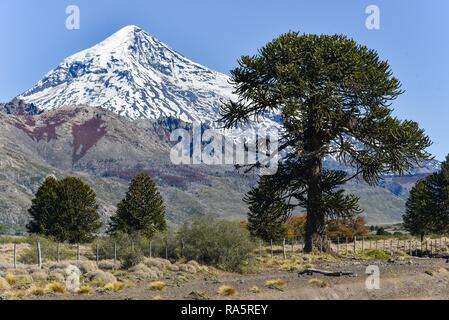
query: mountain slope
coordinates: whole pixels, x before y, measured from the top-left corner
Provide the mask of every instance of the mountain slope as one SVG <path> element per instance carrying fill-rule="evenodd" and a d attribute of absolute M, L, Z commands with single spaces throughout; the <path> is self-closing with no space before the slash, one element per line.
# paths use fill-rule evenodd
<path fill-rule="evenodd" d="M 124 195 L 131 178 L 143 170 L 154 179 L 166 201 L 168 209 L 168 218 L 171 223 L 181 223 L 190 219 L 193 214 L 211 214 L 219 217 L 244 219 L 248 210 L 242 199 L 244 195 L 257 181 L 256 175 L 245 175 L 238 172 L 231 166 L 183 165 L 171 165 L 169 154 L 172 145 L 168 138 L 170 130 L 179 126 L 189 128 L 189 125 L 176 120 L 166 119 L 158 121 L 144 120 L 131 122 L 130 120 L 98 107 L 74 107 L 68 106 L 36 115 L 22 115 L 16 116 L 0 114 L 0 208 L 0 223 L 8 226 L 10 231 L 23 231 L 28 218 L 26 211 L 30 204 L 34 193 L 47 175 L 51 174 L 61 177 L 69 175 L 79 176 L 93 187 L 97 194 L 104 222 L 114 212 L 115 206 Z M 364 183 L 351 182 L 347 186 L 348 191 L 359 195 L 369 223 L 390 223 L 399 221 L 404 210 L 405 198 L 402 194 L 397 195 L 383 187 L 370 187 Z M 412 183 L 412 177 L 403 183 Z"/>
<path fill-rule="evenodd" d="M 232 166 L 178 165 L 171 164 L 169 155 L 171 144 L 168 138 L 170 121 L 166 119 L 159 122 L 148 120 L 134 122 L 101 108 L 68 106 L 33 116 L 25 115 L 13 116 L 0 113 L 0 185 L 0 224 L 6 224 L 11 231 L 23 231 L 27 220 L 26 211 L 37 188 L 50 173 L 59 177 L 70 175 L 79 176 L 93 187 L 97 194 L 104 222 L 114 212 L 115 206 L 124 195 L 131 178 L 140 172 L 146 172 L 154 179 L 166 201 L 168 212 L 168 218 L 171 223 L 180 223 L 190 219 L 193 214 L 209 214 L 225 218 L 243 217 L 246 212 L 246 207 L 242 200 L 243 196 L 256 182 L 256 176 L 239 174 Z"/>

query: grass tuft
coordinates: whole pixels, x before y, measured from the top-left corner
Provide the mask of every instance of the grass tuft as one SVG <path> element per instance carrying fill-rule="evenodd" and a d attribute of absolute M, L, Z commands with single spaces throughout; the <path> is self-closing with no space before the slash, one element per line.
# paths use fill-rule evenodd
<path fill-rule="evenodd" d="M 273 279 L 275 280 L 270 280 L 266 281 L 266 286 L 271 289 L 282 290 L 283 288 L 287 283 L 285 280 L 279 279 Z"/>
<path fill-rule="evenodd" d="M 106 291 L 113 291 L 115 292 L 123 290 L 125 286 L 124 283 L 120 282 L 112 282 L 107 284 L 102 288 Z"/>
<path fill-rule="evenodd" d="M 34 296 L 44 296 L 46 294 L 46 290 L 44 288 L 40 287 L 33 286 L 28 290 L 27 295 Z"/>
<path fill-rule="evenodd" d="M 46 286 L 45 290 L 47 293 L 64 294 L 66 293 L 66 289 L 64 285 L 58 282 L 51 282 Z"/>
<path fill-rule="evenodd" d="M 89 286 L 82 286 L 75 292 L 81 295 L 90 295 L 95 294 L 95 290 L 91 287 Z"/>
<path fill-rule="evenodd" d="M 234 296 L 238 294 L 238 292 L 233 287 L 225 285 L 223 285 L 218 289 L 217 293 L 222 296 Z"/>
<path fill-rule="evenodd" d="M 328 287 L 329 285 L 326 281 L 316 278 L 312 278 L 314 279 L 309 280 L 308 284 L 315 287 L 324 288 Z"/>
<path fill-rule="evenodd" d="M 149 286 L 151 288 L 149 289 L 160 291 L 164 290 L 166 286 L 166 283 L 162 281 L 154 281 L 156 282 L 151 282 Z"/>

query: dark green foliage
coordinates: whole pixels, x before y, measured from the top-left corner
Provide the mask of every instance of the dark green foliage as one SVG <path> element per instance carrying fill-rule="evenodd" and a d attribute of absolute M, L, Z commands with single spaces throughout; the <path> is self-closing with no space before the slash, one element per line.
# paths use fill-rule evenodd
<path fill-rule="evenodd" d="M 6 228 L 1 224 L 0 225 L 0 235 L 4 234 L 5 231 L 6 233 Z"/>
<path fill-rule="evenodd" d="M 183 244 L 182 255 L 189 260 L 194 260 L 201 263 L 214 265 L 225 270 L 234 271 L 239 271 L 243 264 L 249 260 L 252 252 L 255 247 L 255 243 L 251 238 L 249 232 L 238 222 L 219 220 L 214 220 L 211 218 L 202 218 L 196 217 L 190 225 L 184 225 L 178 232 L 179 243 Z"/>
<path fill-rule="evenodd" d="M 59 215 L 57 207 L 58 201 L 58 197 L 57 193 L 58 187 L 58 182 L 54 177 L 50 176 L 45 179 L 45 180 L 38 190 L 32 202 L 31 208 L 27 211 L 31 215 L 31 219 L 27 227 L 28 232 L 32 234 L 39 234 L 47 236 L 55 236 L 56 230 L 58 228 L 59 220 Z"/>
<path fill-rule="evenodd" d="M 124 253 L 121 260 L 122 266 L 122 268 L 126 270 L 139 264 L 144 261 L 144 256 L 142 252 L 134 247 L 134 250 L 129 250 L 128 252 Z"/>
<path fill-rule="evenodd" d="M 91 241 L 101 225 L 95 193 L 90 187 L 78 178 L 74 177 L 68 177 L 59 181 L 52 177 L 48 177 L 44 182 L 37 192 L 29 212 L 32 218 L 30 222 L 27 226 L 28 232 L 51 237 L 61 242 L 67 241 L 71 243 L 82 243 Z"/>
<path fill-rule="evenodd" d="M 163 199 L 158 190 L 155 184 L 150 177 L 142 173 L 136 176 L 132 181 L 124 199 L 118 205 L 116 215 L 111 217 L 110 227 L 108 232 L 113 234 L 119 231 L 124 233 L 131 234 L 138 233 L 150 239 L 158 231 L 162 231 L 166 229 L 165 211 L 165 207 Z"/>
<path fill-rule="evenodd" d="M 376 232 L 376 235 L 379 236 L 387 236 L 391 235 L 390 233 L 386 231 L 383 227 L 379 227 Z"/>
<path fill-rule="evenodd" d="M 18 261 L 25 264 L 38 264 L 37 251 L 37 242 L 40 242 L 41 248 L 42 257 L 43 261 L 57 261 L 58 253 L 58 244 L 52 239 L 34 234 L 22 240 L 30 246 L 22 250 L 19 257 L 18 256 Z M 76 260 L 77 250 L 76 245 L 65 244 L 61 244 L 60 247 L 60 252 L 59 252 L 61 260 Z"/>
<path fill-rule="evenodd" d="M 225 127 L 229 128 L 271 111 L 280 113 L 284 130 L 278 146 L 285 154 L 280 164 L 278 173 L 270 177 L 263 177 L 258 190 L 253 190 L 245 200 L 250 204 L 252 221 L 281 223 L 286 220 L 282 215 L 288 216 L 293 208 L 300 206 L 307 209 L 306 240 L 305 251 L 312 251 L 314 237 L 324 235 L 326 218 L 338 216 L 352 216 L 360 212 L 357 198 L 344 193 L 342 188 L 348 180 L 361 176 L 368 184 L 376 184 L 382 174 L 387 172 L 404 173 L 423 160 L 428 160 L 431 156 L 424 150 L 432 143 L 414 121 L 400 121 L 392 115 L 391 103 L 402 93 L 400 82 L 393 75 L 387 62 L 380 60 L 377 53 L 343 36 L 306 35 L 290 32 L 265 45 L 256 56 L 243 56 L 239 62 L 239 67 L 232 71 L 233 82 L 240 100 L 227 103 L 222 109 L 222 119 Z M 342 164 L 354 167 L 354 173 L 323 170 L 323 159 L 327 156 L 333 156 Z M 262 167 L 265 163 L 259 163 L 249 168 Z"/>
<path fill-rule="evenodd" d="M 433 233 L 438 234 L 447 234 L 449 231 L 449 155 L 444 163 L 442 163 L 441 170 L 427 177 L 426 179 L 419 181 L 411 191 L 409 198 L 406 204 L 406 213 L 403 217 L 404 222 L 404 226 L 411 234 L 421 236 L 421 240 L 426 235 Z"/>

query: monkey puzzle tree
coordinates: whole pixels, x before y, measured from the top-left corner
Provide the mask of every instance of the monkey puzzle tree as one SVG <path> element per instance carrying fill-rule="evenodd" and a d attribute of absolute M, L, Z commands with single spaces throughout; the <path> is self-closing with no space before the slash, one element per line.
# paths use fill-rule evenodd
<path fill-rule="evenodd" d="M 124 199 L 118 204 L 116 214 L 112 216 L 108 232 L 112 234 L 119 232 L 123 232 L 127 234 L 134 234 L 139 233 L 150 239 L 152 238 L 155 232 L 166 230 L 166 224 L 165 215 L 166 211 L 163 199 L 158 190 L 156 185 L 148 175 L 142 173 L 133 178 L 128 191 Z"/>
<path fill-rule="evenodd" d="M 31 216 L 31 220 L 27 226 L 28 232 L 52 237 L 59 241 L 68 241 L 72 243 L 86 242 L 91 241 L 101 225 L 95 193 L 88 185 L 78 178 L 74 177 L 68 177 L 59 181 L 53 177 L 48 177 L 38 190 L 35 197 L 32 201 L 32 205 L 28 211 Z"/>
<path fill-rule="evenodd" d="M 406 204 L 406 212 L 403 218 L 405 229 L 414 235 L 419 235 L 422 242 L 425 235 L 432 233 L 441 234 L 445 234 L 449 232 L 449 155 L 441 166 L 441 170 L 419 181 L 412 189 Z"/>
<path fill-rule="evenodd" d="M 265 192 L 254 191 L 247 196 L 246 200 L 257 214 L 270 214 L 279 210 L 288 216 L 292 209 L 299 206 L 307 209 L 305 252 L 313 250 L 313 238 L 324 234 L 326 216 L 349 216 L 359 212 L 358 199 L 351 195 L 346 195 L 341 188 L 350 179 L 361 177 L 371 185 L 377 184 L 383 172 L 392 172 L 403 174 L 421 161 L 431 159 L 425 149 L 432 143 L 414 121 L 401 121 L 392 115 L 391 103 L 402 93 L 400 82 L 393 76 L 388 63 L 381 60 L 376 52 L 341 35 L 301 35 L 291 31 L 265 45 L 256 56 L 242 56 L 238 67 L 232 71 L 232 78 L 239 100 L 224 104 L 221 111 L 224 127 L 229 128 L 249 121 L 268 112 L 276 112 L 280 115 L 283 128 L 278 148 L 283 155 L 278 171 L 275 175 L 262 177 L 260 186 Z M 353 173 L 323 169 L 323 158 L 331 156 L 343 164 L 355 168 Z M 258 163 L 250 168 L 261 167 L 265 163 Z"/>

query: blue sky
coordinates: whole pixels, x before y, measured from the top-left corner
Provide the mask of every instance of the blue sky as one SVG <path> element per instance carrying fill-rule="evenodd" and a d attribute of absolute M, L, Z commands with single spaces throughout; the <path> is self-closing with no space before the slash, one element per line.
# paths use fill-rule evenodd
<path fill-rule="evenodd" d="M 402 82 L 406 93 L 394 103 L 395 115 L 418 121 L 435 143 L 430 149 L 440 161 L 448 153 L 449 99 L 449 0 L 343 0 L 339 1 L 331 0 L 300 1 L 296 0 L 260 1 L 167 0 L 163 1 L 135 0 L 118 1 L 110 0 L 70 0 L 0 0 L 0 101 L 7 101 L 29 88 L 66 57 L 99 42 L 125 25 L 134 24 L 144 29 L 186 56 L 199 63 L 225 73 L 236 66 L 236 61 L 242 54 L 251 54 L 278 35 L 289 30 L 321 34 L 339 33 L 352 37 L 359 42 L 377 50 L 382 58 L 389 60 L 394 73 Z M 64 9 L 71 4 L 79 6 L 81 13 L 81 29 L 69 31 L 65 27 L 66 14 Z M 365 8 L 372 3 L 380 8 L 381 30 L 368 30 L 365 26 Z"/>

